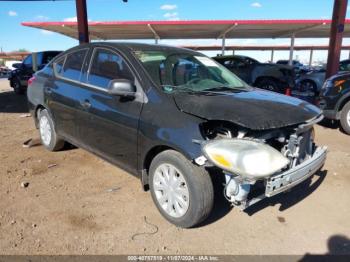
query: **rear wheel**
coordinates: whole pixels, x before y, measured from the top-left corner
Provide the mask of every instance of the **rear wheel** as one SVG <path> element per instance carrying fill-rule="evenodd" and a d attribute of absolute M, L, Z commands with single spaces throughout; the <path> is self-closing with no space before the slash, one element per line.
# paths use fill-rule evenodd
<path fill-rule="evenodd" d="M 14 79 L 13 81 L 13 85 L 14 91 L 16 94 L 22 94 L 24 93 L 24 89 L 21 85 L 19 80 L 18 79 Z"/>
<path fill-rule="evenodd" d="M 51 118 L 47 110 L 45 109 L 44 109 L 39 112 L 38 119 L 40 136 L 41 142 L 44 146 L 44 147 L 50 151 L 56 151 L 62 149 L 64 145 L 64 140 L 60 139 L 57 135 L 55 131 L 53 120 Z"/>
<path fill-rule="evenodd" d="M 170 222 L 180 227 L 187 228 L 194 226 L 206 219 L 212 209 L 214 196 L 212 182 L 208 173 L 203 168 L 196 166 L 186 159 L 183 155 L 176 151 L 172 150 L 166 150 L 155 157 L 151 164 L 149 175 L 150 175 L 150 190 L 154 202 L 161 214 Z"/>
<path fill-rule="evenodd" d="M 350 135 L 350 100 L 343 108 L 341 112 L 340 119 L 341 126 L 344 132 Z"/>
<path fill-rule="evenodd" d="M 280 90 L 278 86 L 278 82 L 275 80 L 267 78 L 265 78 L 261 80 L 255 85 L 259 88 L 275 92 L 280 92 Z"/>

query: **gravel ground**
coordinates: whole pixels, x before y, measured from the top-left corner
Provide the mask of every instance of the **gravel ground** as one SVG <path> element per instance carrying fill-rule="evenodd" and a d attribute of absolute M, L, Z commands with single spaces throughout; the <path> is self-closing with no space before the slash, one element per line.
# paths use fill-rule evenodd
<path fill-rule="evenodd" d="M 16 96 L 9 87 L 7 79 L 0 79 L 0 254 L 177 254 L 293 254 L 302 256 L 306 254 L 350 254 L 350 173 L 350 137 L 343 134 L 334 126 L 328 127 L 316 126 L 317 143 L 329 146 L 329 154 L 325 167 L 313 179 L 305 182 L 289 192 L 261 202 L 246 212 L 241 212 L 237 209 L 232 209 L 219 192 L 216 196 L 216 206 L 210 218 L 199 227 L 192 229 L 178 229 L 163 219 L 152 202 L 150 194 L 142 191 L 140 181 L 136 178 L 83 150 L 72 148 L 53 153 L 47 151 L 40 145 L 29 148 L 21 147 L 24 141 L 31 138 L 39 138 L 31 117 L 26 117 L 27 109 L 25 96 Z"/>

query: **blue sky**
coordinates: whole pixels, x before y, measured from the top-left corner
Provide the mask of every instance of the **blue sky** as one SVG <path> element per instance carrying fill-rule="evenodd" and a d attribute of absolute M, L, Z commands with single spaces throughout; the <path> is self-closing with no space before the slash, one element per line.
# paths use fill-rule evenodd
<path fill-rule="evenodd" d="M 123 20 L 169 20 L 224 19 L 323 19 L 330 18 L 332 14 L 333 0 L 190 0 L 171 0 L 167 1 L 159 0 L 131 0 L 127 3 L 123 3 L 122 0 L 87 0 L 89 20 L 98 21 Z M 22 1 L 12 2 L 0 1 L 0 47 L 5 51 L 10 51 L 25 48 L 32 51 L 45 50 L 63 50 L 76 45 L 77 41 L 58 34 L 21 26 L 22 21 L 55 21 L 72 20 L 76 16 L 75 9 L 75 1 L 58 1 L 36 2 Z M 227 44 L 289 44 L 289 39 L 265 40 L 247 39 L 241 40 L 227 40 Z M 192 40 L 188 41 L 182 40 L 164 40 L 160 43 L 172 44 L 176 45 L 189 43 L 194 44 L 220 44 L 220 41 L 212 40 Z M 295 44 L 328 44 L 328 39 L 297 39 Z M 240 52 L 263 61 L 269 60 L 269 52 Z M 302 60 L 307 60 L 309 52 L 295 52 L 295 56 Z M 288 58 L 288 52 L 275 52 L 276 59 L 284 59 Z M 326 52 L 319 51 L 314 54 L 315 60 L 326 58 Z M 348 52 L 343 52 L 342 58 L 348 57 Z M 213 56 L 216 52 L 206 52 Z M 349 44 L 348 38 L 343 42 Z"/>

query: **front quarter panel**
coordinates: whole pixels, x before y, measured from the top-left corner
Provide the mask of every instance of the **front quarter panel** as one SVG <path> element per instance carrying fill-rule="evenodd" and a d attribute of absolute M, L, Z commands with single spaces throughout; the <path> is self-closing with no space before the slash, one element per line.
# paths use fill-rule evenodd
<path fill-rule="evenodd" d="M 187 159 L 191 160 L 201 155 L 201 148 L 200 144 L 193 142 L 203 140 L 199 126 L 203 120 L 199 118 L 180 111 L 177 107 L 171 95 L 164 94 L 152 87 L 147 94 L 149 101 L 144 105 L 139 126 L 139 139 L 140 159 L 138 169 L 140 170 L 144 169 L 144 161 L 148 153 L 154 148 L 158 146 L 165 146 L 181 152 Z"/>

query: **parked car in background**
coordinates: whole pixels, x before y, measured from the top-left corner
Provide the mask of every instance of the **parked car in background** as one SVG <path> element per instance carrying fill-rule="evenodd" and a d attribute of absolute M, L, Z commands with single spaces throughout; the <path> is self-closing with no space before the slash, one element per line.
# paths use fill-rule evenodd
<path fill-rule="evenodd" d="M 311 71 L 310 67 L 302 64 L 302 63 L 297 60 L 292 60 L 292 66 L 294 69 L 296 76 L 297 77 L 310 71 Z M 276 64 L 283 65 L 289 65 L 289 60 L 278 60 L 276 63 Z"/>
<path fill-rule="evenodd" d="M 234 205 L 244 209 L 262 199 L 288 190 L 311 176 L 321 168 L 326 159 L 326 149 L 315 145 L 313 138 L 313 125 L 322 119 L 322 112 L 317 107 L 297 99 L 251 87 L 220 64 L 198 52 L 169 46 L 126 43 L 109 43 L 105 42 L 81 45 L 62 53 L 31 79 L 27 94 L 30 111 L 39 130 L 42 143 L 49 151 L 60 150 L 66 141 L 88 150 L 138 176 L 145 188 L 149 186 L 153 200 L 161 214 L 170 222 L 181 227 L 192 227 L 204 220 L 212 210 L 214 198 L 213 186 L 210 174 L 222 177 L 226 182 L 222 189 L 227 199 Z M 262 193 L 257 197 L 248 193 L 260 187 Z"/>
<path fill-rule="evenodd" d="M 8 76 L 11 71 L 8 67 L 4 66 L 0 66 L 0 77 Z"/>
<path fill-rule="evenodd" d="M 320 97 L 318 103 L 320 107 L 323 111 L 324 115 L 327 119 L 336 120 L 340 120 L 340 124 L 345 133 L 350 134 L 350 72 L 343 72 L 335 75 L 326 80 L 322 88 L 320 93 Z"/>
<path fill-rule="evenodd" d="M 299 70 L 300 70 L 304 65 L 297 60 L 292 60 L 292 65 L 294 69 Z M 289 65 L 289 60 L 278 60 L 276 63 L 276 64 L 285 65 Z"/>
<path fill-rule="evenodd" d="M 23 94 L 26 90 L 28 81 L 32 76 L 34 72 L 33 69 L 33 54 L 29 54 L 23 61 L 22 63 L 16 63 L 12 65 L 17 69 L 10 72 L 8 79 L 10 81 L 10 85 L 14 90 L 15 94 Z M 42 69 L 45 65 L 62 51 L 45 51 L 36 53 L 37 61 L 36 60 L 38 70 Z"/>
<path fill-rule="evenodd" d="M 212 58 L 226 67 L 232 72 L 238 76 L 247 83 L 253 86 L 271 91 L 282 93 L 285 93 L 287 88 L 293 88 L 295 83 L 295 73 L 292 67 L 287 65 L 279 65 L 268 63 L 261 63 L 254 59 L 246 56 L 230 55 L 232 56 L 219 56 Z"/>
<path fill-rule="evenodd" d="M 14 60 L 7 60 L 9 61 L 5 61 L 5 66 L 11 70 L 11 71 L 16 69 L 17 68 L 13 67 L 13 64 L 17 64 L 22 63 L 22 61 Z"/>
<path fill-rule="evenodd" d="M 296 92 L 307 93 L 311 96 L 318 96 L 323 85 L 325 80 L 326 70 L 325 65 L 324 67 L 317 70 L 314 70 L 300 76 L 296 81 L 296 86 L 295 90 Z M 350 71 L 350 60 L 349 59 L 340 61 L 339 66 L 339 71 Z"/>

